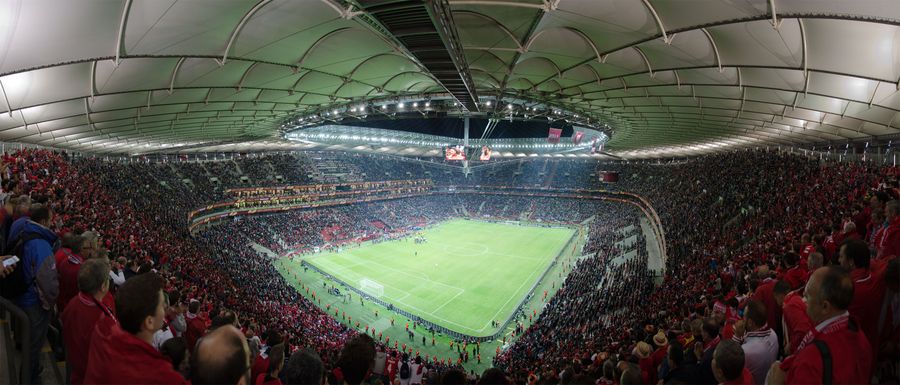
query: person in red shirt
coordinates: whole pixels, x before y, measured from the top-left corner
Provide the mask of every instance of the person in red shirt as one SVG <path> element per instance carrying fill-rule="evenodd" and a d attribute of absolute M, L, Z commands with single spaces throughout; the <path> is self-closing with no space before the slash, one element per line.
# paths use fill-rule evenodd
<path fill-rule="evenodd" d="M 812 273 L 816 270 L 824 265 L 824 254 L 817 252 L 815 252 L 810 254 L 809 258 L 807 260 L 807 264 L 805 269 L 806 275 L 803 280 L 803 284 L 798 289 L 802 290 Z"/>
<path fill-rule="evenodd" d="M 811 237 L 809 233 L 805 233 L 801 235 L 800 246 L 796 250 L 799 254 L 801 260 L 805 260 L 811 252 L 815 251 L 815 245 L 811 241 Z"/>
<path fill-rule="evenodd" d="M 250 352 L 247 340 L 243 333 L 231 324 L 227 324 L 217 328 L 199 340 L 191 359 L 191 381 L 193 385 L 212 384 L 221 385 L 225 384 L 238 385 L 250 385 Z"/>
<path fill-rule="evenodd" d="M 871 255 L 867 244 L 863 240 L 856 240 L 849 240 L 842 245 L 839 255 L 839 262 L 843 268 L 849 271 L 854 287 L 852 300 L 848 309 L 850 315 L 858 321 L 863 332 L 873 348 L 873 356 L 878 354 L 876 349 L 880 340 L 878 325 L 883 307 L 886 290 L 883 279 L 870 269 Z"/>
<path fill-rule="evenodd" d="M 886 224 L 884 216 L 884 211 L 883 209 L 879 211 L 873 211 L 871 217 L 870 221 L 867 225 L 867 230 L 865 239 L 872 249 L 876 249 L 881 239 L 883 232 L 886 227 Z"/>
<path fill-rule="evenodd" d="M 83 242 L 83 238 L 77 235 L 70 233 L 63 234 L 62 246 L 54 255 L 58 273 L 59 287 L 59 294 L 57 298 L 57 310 L 63 311 L 71 299 L 79 293 L 77 282 L 77 275 L 82 263 L 84 262 L 84 258 L 80 255 Z"/>
<path fill-rule="evenodd" d="M 713 308 L 713 316 L 720 329 L 719 335 L 721 335 L 723 339 L 731 339 L 734 334 L 734 328 L 735 319 L 728 317 L 731 313 L 730 309 L 726 305 L 726 304 L 720 301 L 715 301 Z"/>
<path fill-rule="evenodd" d="M 396 376 L 398 361 L 397 352 L 391 352 L 388 357 L 386 361 L 385 370 L 387 378 L 389 384 L 393 384 Z"/>
<path fill-rule="evenodd" d="M 892 256 L 896 256 L 900 255 L 900 201 L 890 201 L 885 206 L 885 215 L 888 225 L 882 232 L 879 242 L 876 245 L 877 252 L 876 257 L 882 259 Z"/>
<path fill-rule="evenodd" d="M 656 350 L 652 353 L 651 357 L 653 364 L 653 368 L 658 368 L 662 362 L 666 360 L 668 353 L 668 348 L 669 344 L 668 339 L 662 329 L 661 329 L 654 335 L 653 340 L 655 346 L 656 344 Z"/>
<path fill-rule="evenodd" d="M 78 286 L 82 291 L 72 299 L 61 314 L 62 332 L 67 354 L 67 366 L 70 370 L 69 383 L 73 385 L 82 385 L 87 367 L 92 333 L 101 317 L 108 317 L 115 320 L 115 315 L 109 307 L 102 302 L 109 289 L 109 275 L 110 267 L 108 261 L 100 259 L 93 259 L 85 262 L 78 273 Z"/>
<path fill-rule="evenodd" d="M 767 385 L 793 384 L 822 384 L 827 382 L 837 384 L 863 384 L 870 383 L 873 364 L 872 350 L 864 335 L 850 316 L 847 310 L 853 297 L 853 282 L 850 276 L 844 269 L 834 266 L 819 268 L 811 277 L 805 292 L 807 307 L 807 314 L 816 326 L 801 340 L 796 353 L 781 362 L 777 361 L 772 365 L 767 378 Z M 831 360 L 831 378 L 826 381 L 824 372 L 823 353 L 819 345 L 827 347 Z"/>
<path fill-rule="evenodd" d="M 784 254 L 783 261 L 787 268 L 783 278 L 791 287 L 792 289 L 796 289 L 804 285 L 808 274 L 804 265 L 800 264 L 800 256 L 792 252 Z M 810 253 L 811 256 L 814 253 Z"/>
<path fill-rule="evenodd" d="M 255 385 L 282 385 L 282 384 L 279 378 L 279 374 L 284 366 L 284 355 L 285 345 L 281 344 L 271 350 L 269 356 L 269 364 L 266 372 L 259 375 L 254 382 Z"/>
<path fill-rule="evenodd" d="M 770 279 L 762 281 L 755 291 L 750 299 L 761 302 L 766 306 L 767 322 L 768 325 L 780 325 L 781 321 L 782 313 L 781 307 L 777 303 L 773 291 L 777 281 Z M 781 331 L 776 329 L 776 333 Z"/>
<path fill-rule="evenodd" d="M 282 334 L 274 330 L 269 330 L 266 334 L 264 345 L 260 347 L 259 355 L 253 359 L 253 364 L 251 370 L 251 379 L 255 380 L 259 376 L 266 373 L 270 365 L 270 354 L 278 348 L 284 350 L 284 340 Z"/>
<path fill-rule="evenodd" d="M 806 313 L 806 304 L 803 300 L 802 295 L 802 289 L 792 292 L 789 285 L 786 282 L 780 281 L 775 286 L 773 291 L 778 305 L 782 308 L 783 318 L 781 325 L 783 331 L 785 351 L 790 354 L 795 353 L 800 340 L 814 327 Z"/>
<path fill-rule="evenodd" d="M 719 384 L 732 385 L 755 385 L 751 372 L 745 366 L 745 355 L 743 350 L 738 343 L 730 340 L 723 340 L 717 346 L 713 354 L 712 365 L 712 369 L 716 380 Z"/>
<path fill-rule="evenodd" d="M 196 345 L 196 341 L 204 334 L 207 328 L 207 321 L 199 313 L 201 303 L 196 300 L 191 300 L 188 307 L 188 311 L 185 316 L 187 325 L 185 336 L 189 349 L 193 349 Z"/>
<path fill-rule="evenodd" d="M 857 227 L 855 223 L 851 221 L 847 221 L 845 224 L 844 222 L 842 238 L 844 242 L 851 239 L 862 239 L 862 238 L 857 230 Z"/>
<path fill-rule="evenodd" d="M 105 333 L 95 330 L 92 336 L 84 382 L 90 384 L 189 384 L 172 366 L 171 361 L 160 353 L 151 345 L 153 334 L 162 327 L 165 314 L 165 301 L 163 291 L 164 280 L 158 275 L 151 272 L 131 278 L 119 288 L 116 300 L 117 315 L 119 323 Z"/>

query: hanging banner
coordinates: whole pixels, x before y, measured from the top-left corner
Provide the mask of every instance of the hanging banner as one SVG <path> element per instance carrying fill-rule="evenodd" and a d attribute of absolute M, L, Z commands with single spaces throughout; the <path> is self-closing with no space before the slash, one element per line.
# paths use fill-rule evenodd
<path fill-rule="evenodd" d="M 573 143 L 573 144 L 577 145 L 580 144 L 584 136 L 584 132 L 576 131 L 572 137 Z"/>
<path fill-rule="evenodd" d="M 562 129 L 554 128 L 550 128 L 549 131 L 548 138 L 548 142 L 551 143 L 559 143 L 562 132 Z"/>

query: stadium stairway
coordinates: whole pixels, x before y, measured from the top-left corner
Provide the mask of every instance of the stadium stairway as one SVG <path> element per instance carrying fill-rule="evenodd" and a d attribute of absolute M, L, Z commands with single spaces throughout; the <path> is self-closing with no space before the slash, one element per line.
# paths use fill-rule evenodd
<path fill-rule="evenodd" d="M 655 273 L 657 284 L 661 284 L 663 272 L 665 265 L 665 261 L 662 260 L 661 252 L 655 234 L 649 221 L 646 217 L 641 217 L 640 222 L 642 232 L 646 241 L 646 248 L 648 255 L 648 269 Z"/>
<path fill-rule="evenodd" d="M 554 161 L 553 160 L 551 169 L 548 177 L 547 178 L 546 177 L 544 182 L 543 187 L 550 187 L 555 177 L 557 170 L 559 166 L 559 162 L 558 161 Z"/>

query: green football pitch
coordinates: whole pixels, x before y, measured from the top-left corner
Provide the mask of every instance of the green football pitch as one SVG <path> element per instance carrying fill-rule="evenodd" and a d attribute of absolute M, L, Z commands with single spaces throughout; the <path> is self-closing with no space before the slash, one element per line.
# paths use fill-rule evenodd
<path fill-rule="evenodd" d="M 488 336 L 496 330 L 491 325 L 492 320 L 503 322 L 512 315 L 516 307 L 554 259 L 563 249 L 576 232 L 571 228 L 530 226 L 457 219 L 444 222 L 422 231 L 427 242 L 417 244 L 410 238 L 346 248 L 338 252 L 329 252 L 306 257 L 306 261 L 339 280 L 375 296 L 382 286 L 380 299 L 429 321 L 457 332 L 475 336 Z M 364 280 L 374 281 L 376 289 L 363 284 Z"/>

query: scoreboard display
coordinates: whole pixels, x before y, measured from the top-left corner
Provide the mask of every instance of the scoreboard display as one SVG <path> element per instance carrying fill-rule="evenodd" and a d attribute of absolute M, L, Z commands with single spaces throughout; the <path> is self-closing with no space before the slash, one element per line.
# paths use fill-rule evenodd
<path fill-rule="evenodd" d="M 458 160 L 462 161 L 467 159 L 465 151 L 465 147 L 460 145 L 455 146 L 448 146 L 444 148 L 445 160 Z"/>

